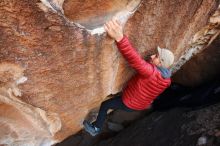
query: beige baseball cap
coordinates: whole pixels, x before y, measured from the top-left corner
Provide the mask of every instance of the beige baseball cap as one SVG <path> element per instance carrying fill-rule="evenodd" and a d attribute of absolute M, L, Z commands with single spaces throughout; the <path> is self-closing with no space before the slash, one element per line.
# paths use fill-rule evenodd
<path fill-rule="evenodd" d="M 169 50 L 164 48 L 160 48 L 159 45 L 157 48 L 159 56 L 162 66 L 162 67 L 169 68 L 174 62 L 174 54 Z"/>

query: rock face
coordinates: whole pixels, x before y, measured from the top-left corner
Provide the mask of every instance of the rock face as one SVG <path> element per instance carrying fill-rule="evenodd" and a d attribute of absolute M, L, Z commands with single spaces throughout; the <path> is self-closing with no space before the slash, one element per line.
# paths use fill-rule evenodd
<path fill-rule="evenodd" d="M 163 145 L 168 146 L 219 146 L 220 144 L 219 138 L 220 132 L 218 125 L 219 121 L 220 121 L 219 116 L 219 112 L 220 104 L 215 105 L 201 109 L 197 109 L 193 111 L 181 109 L 176 108 L 176 109 L 169 110 L 164 112 L 155 112 L 149 116 L 148 116 L 137 122 L 121 132 L 113 138 L 106 140 L 101 141 L 100 143 L 94 146 L 104 146 L 102 145 L 111 146 L 119 146 L 123 145 L 130 146 L 159 146 Z"/>
<path fill-rule="evenodd" d="M 173 76 L 173 80 L 176 82 L 189 86 L 196 86 L 211 80 L 219 78 L 219 76 L 220 70 L 219 72 L 220 64 L 220 59 L 219 61 L 220 55 L 220 51 L 218 47 L 220 44 L 220 37 L 219 37 L 215 39 L 213 43 L 202 52 L 193 57 L 189 62 L 185 63 L 183 67 Z"/>
<path fill-rule="evenodd" d="M 116 17 L 120 15 L 120 17 L 125 16 L 126 16 L 126 10 L 128 10 L 131 14 L 137 8 L 140 3 L 140 0 L 123 0 L 119 1 L 115 0 L 106 0 L 92 1 L 92 2 L 88 0 L 86 1 L 81 1 L 75 2 L 77 1 L 66 0 L 64 3 L 63 7 L 64 11 L 64 15 L 71 20 L 83 26 L 88 29 L 94 29 L 98 27 L 102 27 L 105 22 L 110 19 L 116 15 Z"/>
<path fill-rule="evenodd" d="M 30 104 L 26 103 L 21 100 L 17 98 L 22 94 L 18 87 L 18 85 L 27 80 L 23 75 L 23 69 L 17 65 L 9 63 L 1 63 L 0 68 L 1 72 L 0 103 L 0 110 L 1 108 L 0 116 L 0 120 L 2 131 L 1 129 L 0 136 L 1 134 L 0 140 L 1 144 L 14 145 L 14 146 L 27 145 L 50 145 L 58 141 L 52 139 L 55 133 L 61 129 L 61 122 L 58 114 L 56 113 L 47 112 L 39 108 L 34 107 Z"/>
<path fill-rule="evenodd" d="M 190 0 L 186 1 L 178 0 L 165 0 L 158 2 L 151 0 L 143 0 L 140 5 L 140 1 L 124 0 L 119 3 L 118 1 L 109 1 L 105 4 L 104 1 L 88 1 L 81 7 L 75 7 L 82 1 L 58 0 L 35 0 L 31 1 L 27 0 L 4 0 L 0 2 L 0 86 L 1 90 L 0 95 L 1 109 L 0 128 L 2 129 L 0 135 L 0 144 L 17 145 L 51 145 L 65 138 L 81 129 L 81 123 L 91 109 L 99 106 L 100 102 L 110 95 L 119 92 L 123 86 L 133 73 L 124 60 L 118 52 L 114 42 L 103 34 L 103 23 L 113 17 L 117 18 L 124 23 L 131 17 L 125 27 L 125 34 L 128 35 L 133 44 L 144 57 L 153 52 L 157 46 L 170 48 L 176 54 L 176 62 L 185 50 L 191 47 L 189 43 L 194 35 L 207 24 L 209 18 L 218 6 L 218 0 Z M 86 9 L 78 14 L 76 9 Z M 87 25 L 91 22 L 92 25 Z"/>

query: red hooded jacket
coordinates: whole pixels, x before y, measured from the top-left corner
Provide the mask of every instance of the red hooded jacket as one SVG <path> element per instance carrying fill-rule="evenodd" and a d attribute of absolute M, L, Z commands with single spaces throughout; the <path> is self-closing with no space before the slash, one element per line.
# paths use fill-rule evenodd
<path fill-rule="evenodd" d="M 124 36 L 122 40 L 116 43 L 119 50 L 123 56 L 128 62 L 131 67 L 135 69 L 137 73 L 129 80 L 126 87 L 124 88 L 122 98 L 124 104 L 128 107 L 135 110 L 142 110 L 148 108 L 156 97 L 164 91 L 169 86 L 171 82 L 171 78 L 164 78 L 161 73 L 157 68 L 156 66 L 144 60 L 132 46 L 126 36 Z"/>

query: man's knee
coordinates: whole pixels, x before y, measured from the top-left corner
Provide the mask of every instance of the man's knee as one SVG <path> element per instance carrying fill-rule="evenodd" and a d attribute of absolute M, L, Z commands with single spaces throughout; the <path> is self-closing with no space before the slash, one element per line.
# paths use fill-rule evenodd
<path fill-rule="evenodd" d="M 110 102 L 112 101 L 106 100 L 102 102 L 100 108 L 104 110 L 106 110 L 110 109 L 113 103 Z"/>
<path fill-rule="evenodd" d="M 103 101 L 101 104 L 100 108 L 107 108 L 107 104 L 108 105 L 106 101 Z"/>

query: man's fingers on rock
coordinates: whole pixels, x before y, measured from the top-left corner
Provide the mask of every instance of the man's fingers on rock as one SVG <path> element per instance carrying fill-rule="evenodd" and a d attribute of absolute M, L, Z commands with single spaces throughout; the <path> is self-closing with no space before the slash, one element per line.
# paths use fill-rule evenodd
<path fill-rule="evenodd" d="M 111 28 L 109 23 L 106 23 L 107 30 L 108 29 L 110 29 Z"/>
<path fill-rule="evenodd" d="M 118 25 L 121 25 L 121 22 L 120 21 L 116 19 L 117 20 L 115 20 Z"/>
<path fill-rule="evenodd" d="M 104 24 L 104 28 L 107 32 L 108 30 L 108 26 L 107 28 L 106 24 Z"/>
<path fill-rule="evenodd" d="M 113 22 L 111 21 L 110 20 L 109 24 L 112 29 L 114 26 Z"/>
<path fill-rule="evenodd" d="M 114 24 L 117 29 L 121 28 L 120 27 L 120 25 L 115 21 L 113 21 Z"/>
<path fill-rule="evenodd" d="M 113 29 L 118 31 L 119 27 L 113 20 L 112 25 L 112 27 Z"/>

